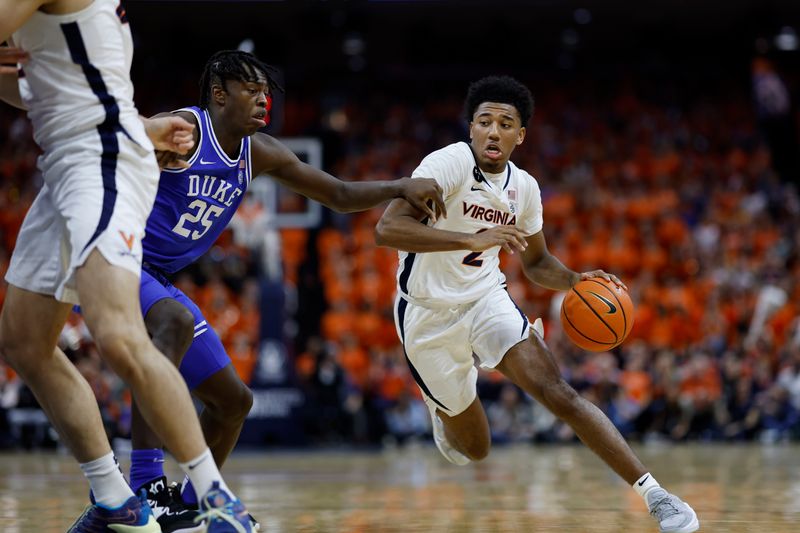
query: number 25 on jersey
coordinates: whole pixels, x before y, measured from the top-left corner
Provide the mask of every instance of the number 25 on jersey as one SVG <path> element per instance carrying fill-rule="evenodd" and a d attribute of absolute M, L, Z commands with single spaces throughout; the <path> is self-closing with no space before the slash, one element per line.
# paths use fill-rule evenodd
<path fill-rule="evenodd" d="M 205 201 L 200 199 L 195 199 L 187 208 L 197 210 L 194 212 L 187 212 L 182 215 L 175 226 L 172 230 L 174 233 L 193 240 L 197 240 L 203 237 L 211 227 L 215 219 L 224 212 L 225 208 L 220 206 L 209 204 Z M 194 224 L 200 222 L 203 228 L 202 231 L 198 230 L 194 230 L 184 227 L 185 223 Z"/>

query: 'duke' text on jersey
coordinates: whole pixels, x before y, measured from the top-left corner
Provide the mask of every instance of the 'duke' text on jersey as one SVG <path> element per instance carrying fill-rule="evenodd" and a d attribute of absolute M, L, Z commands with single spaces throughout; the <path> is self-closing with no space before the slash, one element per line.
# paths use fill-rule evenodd
<path fill-rule="evenodd" d="M 213 199 L 218 201 L 229 207 L 232 205 L 234 200 L 241 195 L 243 191 L 237 187 L 232 190 L 233 185 L 225 180 L 220 180 L 217 184 L 217 176 L 202 175 L 202 184 L 200 175 L 189 175 L 189 186 L 187 196 L 192 197 L 201 196 Z"/>

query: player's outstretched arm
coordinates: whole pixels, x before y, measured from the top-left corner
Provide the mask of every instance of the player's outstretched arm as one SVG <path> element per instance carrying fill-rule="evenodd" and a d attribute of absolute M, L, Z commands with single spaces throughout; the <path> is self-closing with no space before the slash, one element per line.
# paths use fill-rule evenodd
<path fill-rule="evenodd" d="M 18 80 L 18 70 L 17 63 L 22 63 L 26 62 L 28 58 L 28 54 L 20 48 L 5 46 L 0 46 L 0 99 L 13 106 L 24 110 L 25 108 L 20 95 Z"/>
<path fill-rule="evenodd" d="M 252 137 L 254 175 L 266 173 L 291 190 L 317 201 L 339 212 L 351 212 L 365 210 L 395 198 L 402 198 L 433 218 L 446 215 L 440 187 L 434 180 L 405 178 L 389 181 L 355 182 L 345 182 L 325 172 L 302 162 L 284 145 L 272 137 L 262 134 L 257 134 Z"/>
<path fill-rule="evenodd" d="M 531 281 L 546 288 L 557 290 L 568 290 L 581 280 L 597 277 L 601 277 L 622 287 L 627 288 L 617 277 L 602 270 L 596 270 L 580 273 L 575 272 L 569 269 L 557 258 L 549 252 L 543 232 L 539 232 L 526 238 L 527 246 L 521 257 L 524 273 Z"/>
<path fill-rule="evenodd" d="M 391 202 L 378 223 L 375 230 L 376 244 L 414 253 L 463 250 L 472 251 L 483 251 L 499 245 L 512 254 L 515 250 L 522 251 L 525 247 L 524 234 L 513 226 L 497 226 L 486 231 L 473 234 L 436 229 L 427 225 L 427 215 L 407 202 L 399 199 Z"/>

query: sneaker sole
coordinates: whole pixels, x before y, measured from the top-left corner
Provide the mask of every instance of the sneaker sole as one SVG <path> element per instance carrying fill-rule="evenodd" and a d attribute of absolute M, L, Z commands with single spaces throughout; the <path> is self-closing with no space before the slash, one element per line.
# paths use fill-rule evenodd
<path fill-rule="evenodd" d="M 151 514 L 147 524 L 140 526 L 132 526 L 121 524 L 108 524 L 108 529 L 116 533 L 158 533 L 161 531 L 160 527 Z"/>
<path fill-rule="evenodd" d="M 206 530 L 206 526 L 204 522 L 200 524 L 195 526 L 181 528 L 172 530 L 170 533 L 204 533 Z"/>
<path fill-rule="evenodd" d="M 699 521 L 695 513 L 693 519 L 688 525 L 687 525 L 679 529 L 669 531 L 668 533 L 693 533 L 699 529 Z"/>

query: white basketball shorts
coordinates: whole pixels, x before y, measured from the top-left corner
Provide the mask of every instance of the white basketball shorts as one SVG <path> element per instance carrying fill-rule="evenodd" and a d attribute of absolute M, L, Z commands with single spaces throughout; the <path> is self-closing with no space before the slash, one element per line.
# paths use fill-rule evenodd
<path fill-rule="evenodd" d="M 529 337 L 529 323 L 527 317 L 515 304 L 506 290 L 499 286 L 478 301 L 449 308 L 433 308 L 412 304 L 398 296 L 395 307 L 395 323 L 413 376 L 423 393 L 424 398 L 430 409 L 438 408 L 450 416 L 461 414 L 475 399 L 478 372 L 474 364 L 473 353 L 483 368 L 494 369 L 511 348 Z"/>
<path fill-rule="evenodd" d="M 153 152 L 133 142 L 122 132 L 100 135 L 96 130 L 64 143 L 58 152 L 43 155 L 39 162 L 45 184 L 35 199 L 23 222 L 6 276 L 9 284 L 38 293 L 50 295 L 63 302 L 79 304 L 74 278 L 75 270 L 85 262 L 92 250 L 98 249 L 109 263 L 126 269 L 139 276 L 141 271 L 142 247 L 145 226 L 157 192 L 159 169 Z"/>

